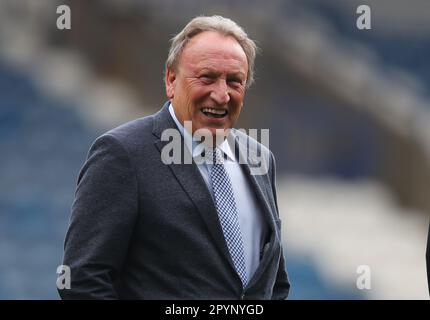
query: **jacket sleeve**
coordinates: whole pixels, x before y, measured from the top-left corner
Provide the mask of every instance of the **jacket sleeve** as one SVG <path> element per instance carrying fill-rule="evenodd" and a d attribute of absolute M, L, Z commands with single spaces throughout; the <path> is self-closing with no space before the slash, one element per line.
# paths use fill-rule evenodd
<path fill-rule="evenodd" d="M 106 134 L 96 140 L 90 150 L 86 161 L 79 175 L 74 202 L 72 206 L 70 223 L 65 239 L 63 264 L 70 267 L 71 273 L 71 289 L 58 289 L 61 299 L 114 299 L 119 298 L 115 289 L 115 281 L 122 267 L 127 251 L 137 216 L 138 208 L 137 181 L 130 159 L 125 149 L 113 136 Z"/>
<path fill-rule="evenodd" d="M 284 252 L 282 242 L 281 244 L 281 253 L 275 284 L 273 289 L 272 298 L 274 300 L 283 300 L 287 299 L 289 292 L 290 288 L 290 284 L 286 270 L 286 268 L 284 256 Z M 279 228 L 281 227 L 281 222 L 279 218 L 279 212 L 277 200 L 276 187 L 276 165 L 274 157 L 272 153 L 270 154 L 271 164 L 270 169 L 271 175 L 271 179 L 274 201 L 275 199 L 275 206 L 278 214 L 278 218 Z"/>

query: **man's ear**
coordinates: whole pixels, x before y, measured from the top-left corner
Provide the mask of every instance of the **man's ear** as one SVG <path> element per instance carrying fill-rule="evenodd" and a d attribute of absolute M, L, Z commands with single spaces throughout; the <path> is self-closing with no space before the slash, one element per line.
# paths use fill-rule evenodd
<path fill-rule="evenodd" d="M 174 91 L 176 83 L 176 72 L 168 68 L 166 71 L 166 77 L 165 81 L 166 87 L 166 94 L 169 99 L 173 99 L 174 97 Z"/>

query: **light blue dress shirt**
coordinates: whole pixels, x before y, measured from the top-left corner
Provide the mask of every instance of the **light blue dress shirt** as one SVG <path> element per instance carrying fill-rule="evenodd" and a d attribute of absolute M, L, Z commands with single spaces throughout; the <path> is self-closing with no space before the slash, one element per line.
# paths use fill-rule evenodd
<path fill-rule="evenodd" d="M 246 268 L 248 279 L 251 279 L 260 262 L 260 252 L 263 247 L 268 230 L 267 222 L 264 219 L 261 207 L 257 201 L 255 193 L 235 157 L 226 139 L 219 147 L 222 152 L 226 155 L 224 165 L 227 172 L 230 178 L 236 202 L 240 227 L 243 239 L 245 255 Z M 193 158 L 200 156 L 201 152 L 196 147 L 199 143 L 191 139 L 191 134 L 186 130 L 176 117 L 172 103 L 170 104 L 169 111 L 172 117 L 181 133 L 185 138 L 185 143 Z M 212 169 L 212 165 L 203 163 L 196 164 L 213 198 L 213 190 L 210 175 Z"/>

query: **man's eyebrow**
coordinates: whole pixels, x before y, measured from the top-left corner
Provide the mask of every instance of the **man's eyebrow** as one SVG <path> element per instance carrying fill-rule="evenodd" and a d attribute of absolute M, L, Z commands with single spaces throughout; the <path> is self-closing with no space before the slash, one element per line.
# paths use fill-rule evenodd
<path fill-rule="evenodd" d="M 238 72 L 229 73 L 228 76 L 237 76 L 235 77 L 240 76 L 245 77 L 245 73 L 244 73 L 240 71 L 236 71 Z"/>
<path fill-rule="evenodd" d="M 215 70 L 214 69 L 205 67 L 205 68 L 200 69 L 198 72 L 198 74 L 206 73 L 213 74 L 220 74 L 220 72 Z"/>
<path fill-rule="evenodd" d="M 221 72 L 211 68 L 205 67 L 198 71 L 198 74 L 207 73 L 211 75 L 217 75 L 221 74 Z M 236 76 L 240 76 L 245 77 L 245 74 L 241 71 L 234 71 L 227 74 L 228 77 Z"/>

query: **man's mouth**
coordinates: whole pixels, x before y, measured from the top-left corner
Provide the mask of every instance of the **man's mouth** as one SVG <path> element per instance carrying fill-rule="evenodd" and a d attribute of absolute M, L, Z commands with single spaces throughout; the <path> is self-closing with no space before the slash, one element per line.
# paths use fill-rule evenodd
<path fill-rule="evenodd" d="M 224 109 L 206 108 L 202 108 L 204 109 L 201 109 L 202 113 L 209 117 L 218 118 L 222 118 L 228 115 L 228 111 Z"/>

